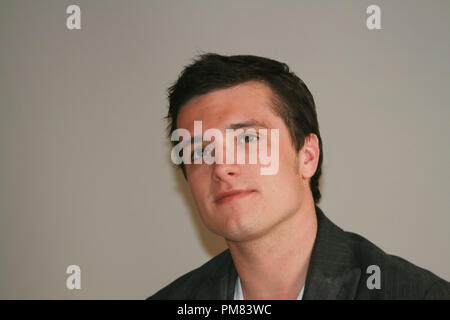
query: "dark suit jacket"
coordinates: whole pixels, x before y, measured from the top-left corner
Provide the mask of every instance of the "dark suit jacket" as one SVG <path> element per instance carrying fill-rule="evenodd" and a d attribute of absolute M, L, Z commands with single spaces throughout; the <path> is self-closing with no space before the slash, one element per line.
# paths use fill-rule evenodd
<path fill-rule="evenodd" d="M 440 278 L 426 270 L 418 267 L 399 257 L 387 254 L 366 239 L 354 233 L 345 232 L 328 219 L 316 205 L 318 228 L 308 268 L 303 300 L 312 299 L 450 299 L 450 283 Z M 229 250 L 225 250 L 200 267 L 182 276 L 147 299 L 219 299 L 224 300 L 233 298 L 237 273 Z M 369 265 L 376 265 L 380 267 L 381 282 L 381 289 L 368 289 L 367 280 L 374 272 L 366 273 Z"/>

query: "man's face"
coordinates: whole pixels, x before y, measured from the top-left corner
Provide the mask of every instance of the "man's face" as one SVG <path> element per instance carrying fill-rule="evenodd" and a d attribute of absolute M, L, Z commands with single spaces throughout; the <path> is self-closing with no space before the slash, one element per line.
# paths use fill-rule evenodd
<path fill-rule="evenodd" d="M 304 179 L 304 161 L 302 150 L 296 152 L 290 137 L 288 129 L 284 122 L 273 110 L 272 91 L 265 84 L 258 82 L 249 82 L 232 87 L 215 91 L 191 99 L 180 111 L 177 122 L 177 128 L 186 128 L 194 137 L 194 121 L 202 121 L 202 131 L 212 128 L 219 129 L 224 135 L 227 128 L 241 127 L 245 130 L 252 128 L 258 133 L 258 129 L 279 129 L 279 169 L 275 175 L 261 175 L 260 168 L 265 167 L 259 161 L 255 164 L 237 164 L 235 160 L 232 164 L 205 164 L 186 164 L 187 179 L 202 220 L 209 229 L 228 240 L 237 241 L 251 240 L 262 236 L 300 210 L 306 192 L 310 192 L 307 179 Z M 224 143 L 223 154 L 227 153 L 227 148 L 231 148 L 231 144 Z M 270 133 L 268 134 L 268 151 L 271 147 Z M 246 144 L 255 143 L 252 139 L 244 139 Z M 247 123 L 251 126 L 244 127 Z"/>

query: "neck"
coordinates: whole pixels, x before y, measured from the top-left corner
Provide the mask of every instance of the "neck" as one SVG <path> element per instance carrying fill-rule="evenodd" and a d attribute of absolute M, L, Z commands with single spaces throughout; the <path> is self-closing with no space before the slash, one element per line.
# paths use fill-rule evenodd
<path fill-rule="evenodd" d="M 310 201 L 305 201 L 298 211 L 286 218 L 262 237 L 248 241 L 227 241 L 235 266 L 241 280 L 244 299 L 296 299 L 305 283 L 308 266 L 317 231 L 317 221 L 314 204 L 311 198 Z"/>

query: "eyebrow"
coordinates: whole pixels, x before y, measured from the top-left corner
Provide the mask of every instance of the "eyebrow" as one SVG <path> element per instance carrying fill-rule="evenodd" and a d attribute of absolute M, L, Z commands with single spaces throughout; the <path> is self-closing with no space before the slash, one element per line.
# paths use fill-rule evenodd
<path fill-rule="evenodd" d="M 230 124 L 227 128 L 227 129 L 231 129 L 235 130 L 240 128 L 253 127 L 259 127 L 268 128 L 268 126 L 263 122 L 256 120 L 252 119 L 244 122 Z"/>

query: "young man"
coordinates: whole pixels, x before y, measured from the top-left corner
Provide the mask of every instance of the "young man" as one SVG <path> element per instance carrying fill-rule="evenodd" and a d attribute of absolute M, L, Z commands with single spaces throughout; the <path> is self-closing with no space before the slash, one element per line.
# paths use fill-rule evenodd
<path fill-rule="evenodd" d="M 229 248 L 200 267 L 184 275 L 156 293 L 149 299 L 405 299 L 450 298 L 450 284 L 437 276 L 400 258 L 387 254 L 367 240 L 357 234 L 345 232 L 330 221 L 316 204 L 320 199 L 319 182 L 323 155 L 322 144 L 313 97 L 304 83 L 282 63 L 257 56 L 222 56 L 215 54 L 206 54 L 201 56 L 183 71 L 176 83 L 169 90 L 169 114 L 170 136 L 175 145 L 182 140 L 184 148 L 180 154 L 184 162 L 178 162 L 188 182 L 202 220 L 209 229 L 224 238 Z M 261 150 L 270 151 L 269 161 L 263 161 Z M 244 152 L 245 161 L 237 161 L 239 150 Z M 213 130 L 214 138 L 205 139 L 207 130 Z M 256 154 L 261 157 L 251 163 L 250 156 Z M 235 130 L 229 139 L 226 133 Z M 208 155 L 215 161 L 205 161 Z"/>

